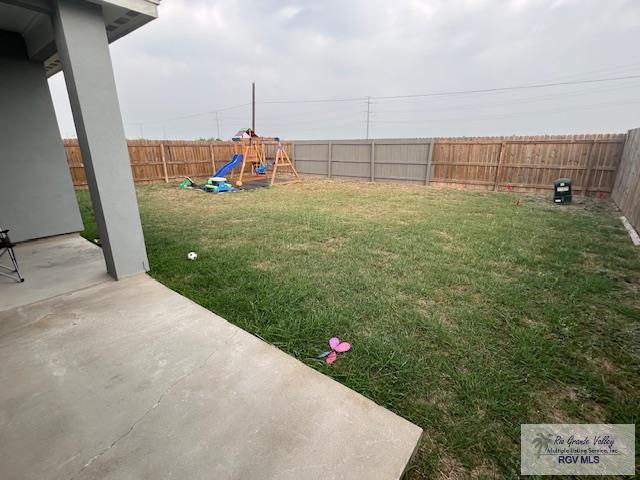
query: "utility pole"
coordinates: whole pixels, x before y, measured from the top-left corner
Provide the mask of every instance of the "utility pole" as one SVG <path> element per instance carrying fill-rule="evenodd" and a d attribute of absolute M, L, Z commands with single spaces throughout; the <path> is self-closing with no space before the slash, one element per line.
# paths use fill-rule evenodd
<path fill-rule="evenodd" d="M 255 86 L 255 82 L 253 82 L 252 85 L 252 131 L 255 132 Z"/>
<path fill-rule="evenodd" d="M 216 110 L 215 115 L 216 119 L 217 135 L 217 139 L 220 139 L 220 129 L 218 113 Z"/>
<path fill-rule="evenodd" d="M 366 128 L 366 139 L 369 139 L 370 121 L 370 96 L 367 96 L 367 109 Z"/>

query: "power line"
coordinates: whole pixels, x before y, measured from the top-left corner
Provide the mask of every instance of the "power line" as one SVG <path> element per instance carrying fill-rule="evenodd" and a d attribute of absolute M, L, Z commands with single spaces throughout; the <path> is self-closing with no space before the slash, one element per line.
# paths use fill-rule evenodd
<path fill-rule="evenodd" d="M 413 98 L 469 94 L 488 93 L 517 90 L 573 85 L 596 83 L 611 81 L 617 81 L 640 78 L 640 74 L 632 75 L 594 79 L 588 79 L 569 81 L 530 84 L 482 89 L 452 91 L 434 92 L 419 94 L 398 95 L 390 96 L 372 96 L 326 99 L 309 99 L 260 101 L 255 103 L 266 104 L 292 104 L 315 103 L 347 102 L 358 101 L 383 100 L 392 99 Z"/>
<path fill-rule="evenodd" d="M 640 78 L 640 74 L 636 75 L 632 75 L 619 77 L 612 77 L 596 79 L 546 83 L 524 85 L 483 89 L 467 90 L 453 91 L 437 92 L 421 94 L 403 95 L 370 97 L 377 100 L 393 99 L 416 98 L 438 96 L 443 96 L 467 94 L 488 93 L 528 89 L 542 88 L 571 85 L 598 83 L 610 81 L 616 81 L 634 79 Z"/>
<path fill-rule="evenodd" d="M 640 74 L 623 76 L 581 80 L 530 84 L 482 89 L 433 92 L 428 93 L 386 96 L 375 96 L 323 99 L 274 100 L 266 101 L 258 101 L 257 104 L 299 104 L 322 103 L 332 103 L 366 101 L 368 106 L 367 123 L 369 125 L 370 107 L 371 100 L 390 100 L 435 97 L 492 93 L 563 86 L 589 84 L 636 79 L 640 78 Z M 136 122 L 137 125 L 150 124 L 161 124 L 169 122 L 211 115 L 215 115 L 221 112 L 241 108 L 251 105 L 251 103 L 245 103 L 217 109 L 164 119 L 145 122 Z"/>
<path fill-rule="evenodd" d="M 570 79 L 574 77 L 587 76 L 595 74 L 612 74 L 619 75 L 623 73 L 632 73 L 630 72 L 622 72 L 625 70 L 633 69 L 640 66 L 640 62 L 634 62 L 627 64 L 621 64 L 614 66 L 609 66 L 604 68 L 578 73 L 563 75 L 557 77 L 552 81 L 559 81 L 566 80 Z"/>
<path fill-rule="evenodd" d="M 590 94 L 599 94 L 613 92 L 618 92 L 622 90 L 634 89 L 638 87 L 637 82 L 636 84 L 620 86 L 599 86 L 563 93 L 548 93 L 541 95 L 530 96 L 511 98 L 489 103 L 469 103 L 466 99 L 464 104 L 444 104 L 428 105 L 412 104 L 415 108 L 397 110 L 397 109 L 387 110 L 389 109 L 377 110 L 378 113 L 388 114 L 399 113 L 420 113 L 425 110 L 430 111 L 460 109 L 475 109 L 479 108 L 484 109 L 489 107 L 504 106 L 533 102 L 540 102 L 552 100 L 563 99 Z"/>
<path fill-rule="evenodd" d="M 322 99 L 312 99 L 290 100 L 281 100 L 261 101 L 255 102 L 262 104 L 294 104 L 317 103 L 335 103 L 346 102 L 365 101 L 370 97 L 352 97 L 350 98 L 344 98 Z"/>
<path fill-rule="evenodd" d="M 477 116 L 451 117 L 441 117 L 436 119 L 418 120 L 399 120 L 379 121 L 375 120 L 371 123 L 382 124 L 414 124 L 431 123 L 447 121 L 464 121 L 476 119 L 507 118 L 514 118 L 532 115 L 575 111 L 588 110 L 605 106 L 619 106 L 633 103 L 634 104 L 640 102 L 640 98 L 633 98 L 618 102 L 606 102 L 582 105 L 570 107 L 562 107 L 547 109 L 521 112 L 513 114 L 511 113 L 503 113 Z"/>
<path fill-rule="evenodd" d="M 245 103 L 243 104 L 235 105 L 222 108 L 215 110 L 206 111 L 197 113 L 174 117 L 163 119 L 165 120 L 157 120 L 142 122 L 136 122 L 133 124 L 155 124 L 164 123 L 168 122 L 193 118 L 204 116 L 214 115 L 218 113 L 243 107 L 250 106 L 252 103 Z"/>

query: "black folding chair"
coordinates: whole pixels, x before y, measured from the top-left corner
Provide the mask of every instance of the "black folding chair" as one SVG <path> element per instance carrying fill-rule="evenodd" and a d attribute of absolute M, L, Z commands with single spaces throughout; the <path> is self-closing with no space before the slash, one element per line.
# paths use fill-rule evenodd
<path fill-rule="evenodd" d="M 18 265 L 14 249 L 14 244 L 12 243 L 8 234 L 9 230 L 7 229 L 0 229 L 0 257 L 3 257 L 7 253 L 12 263 L 13 268 L 0 264 L 0 275 L 2 275 L 15 280 L 18 282 L 24 282 L 24 278 L 20 274 Z"/>

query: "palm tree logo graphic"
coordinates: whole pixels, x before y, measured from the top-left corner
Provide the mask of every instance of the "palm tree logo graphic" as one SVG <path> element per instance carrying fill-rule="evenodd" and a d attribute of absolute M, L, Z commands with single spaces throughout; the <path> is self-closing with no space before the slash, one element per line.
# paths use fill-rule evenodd
<path fill-rule="evenodd" d="M 532 443 L 537 450 L 537 457 L 535 458 L 540 458 L 542 451 L 548 447 L 552 444 L 552 434 L 545 434 L 538 432 L 532 442 Z"/>

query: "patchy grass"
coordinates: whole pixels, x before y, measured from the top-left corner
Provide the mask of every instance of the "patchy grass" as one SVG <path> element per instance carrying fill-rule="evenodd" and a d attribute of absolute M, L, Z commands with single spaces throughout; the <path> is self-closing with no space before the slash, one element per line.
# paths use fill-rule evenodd
<path fill-rule="evenodd" d="M 178 190 L 175 184 L 138 186 L 138 197 L 153 277 L 159 281 L 426 429 L 423 442 L 408 473 L 408 478 L 516 478 L 519 474 L 520 423 L 586 422 L 637 423 L 640 412 L 640 257 L 607 201 L 590 201 L 561 208 L 540 197 L 524 196 L 520 207 L 515 207 L 513 195 L 403 186 L 311 181 L 302 184 L 218 195 Z M 333 334 L 353 342 L 354 348 L 331 368 L 313 359 Z M 96 237 L 86 190 L 77 191 L 89 238 Z M 200 255 L 194 263 L 185 258 L 191 249 Z"/>

